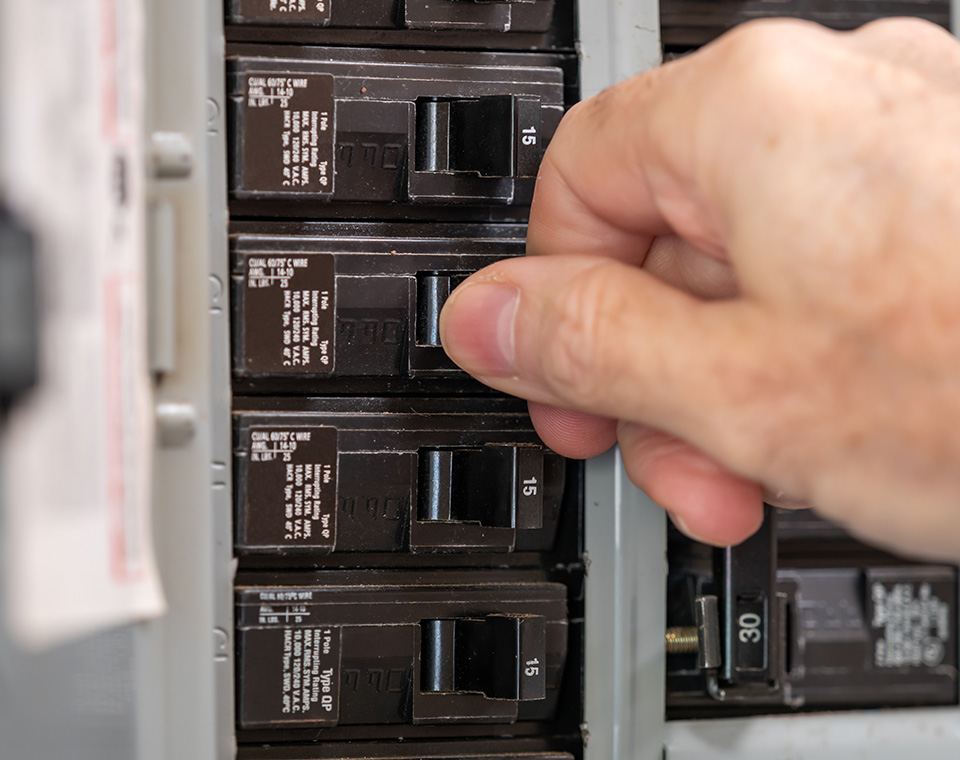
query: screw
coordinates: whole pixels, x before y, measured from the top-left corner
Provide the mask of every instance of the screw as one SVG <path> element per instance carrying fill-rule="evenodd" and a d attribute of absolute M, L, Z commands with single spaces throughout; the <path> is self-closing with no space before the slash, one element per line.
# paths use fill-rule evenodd
<path fill-rule="evenodd" d="M 665 633 L 665 640 L 666 650 L 668 654 L 694 654 L 699 651 L 698 632 L 695 626 L 687 627 L 672 627 L 667 629 Z"/>

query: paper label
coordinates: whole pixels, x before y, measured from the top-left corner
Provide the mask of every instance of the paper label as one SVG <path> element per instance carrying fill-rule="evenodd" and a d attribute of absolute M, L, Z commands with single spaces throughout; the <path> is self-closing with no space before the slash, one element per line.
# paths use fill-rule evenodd
<path fill-rule="evenodd" d="M 108 626 L 161 614 L 164 604 L 149 536 L 153 440 L 151 387 L 146 354 L 143 109 L 144 105 L 144 36 L 142 3 L 135 0 L 47 0 L 42 3 L 0 2 L 0 87 L 5 103 L 0 112 L 0 161 L 5 169 L 5 201 L 37 238 L 42 290 L 41 385 L 14 409 L 0 441 L 0 457 L 5 475 L 4 507 L 9 616 L 13 632 L 25 646 L 41 647 Z"/>

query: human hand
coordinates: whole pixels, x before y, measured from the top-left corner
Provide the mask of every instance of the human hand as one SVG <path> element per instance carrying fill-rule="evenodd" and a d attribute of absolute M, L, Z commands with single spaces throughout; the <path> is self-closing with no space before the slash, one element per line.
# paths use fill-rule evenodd
<path fill-rule="evenodd" d="M 716 545 L 741 542 L 760 525 L 764 501 L 808 504 L 867 539 L 911 554 L 960 559 L 960 46 L 945 31 L 921 21 L 878 21 L 852 33 L 835 33 L 804 22 L 766 21 L 742 26 L 697 53 L 621 83 L 570 110 L 544 156 L 530 218 L 527 258 L 502 261 L 469 278 L 447 301 L 441 320 L 442 343 L 455 362 L 494 388 L 529 399 L 533 421 L 546 444 L 565 456 L 591 457 L 619 441 L 628 474 L 691 536 Z"/>

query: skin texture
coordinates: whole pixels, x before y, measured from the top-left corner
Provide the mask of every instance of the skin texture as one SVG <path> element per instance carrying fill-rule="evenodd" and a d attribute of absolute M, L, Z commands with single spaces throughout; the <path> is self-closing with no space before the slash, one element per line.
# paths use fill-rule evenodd
<path fill-rule="evenodd" d="M 526 258 L 500 262 L 473 276 L 449 298 L 440 320 L 443 345 L 456 363 L 491 386 L 529 400 L 533 420 L 547 445 L 570 457 L 591 457 L 619 441 L 630 478 L 668 511 L 680 530 L 717 546 L 742 541 L 760 525 L 763 499 L 787 506 L 810 505 L 869 541 L 915 556 L 960 560 L 960 45 L 943 30 L 920 21 L 890 20 L 842 34 L 794 20 L 745 24 L 694 54 L 623 82 L 570 110 L 545 154 L 531 214 Z"/>

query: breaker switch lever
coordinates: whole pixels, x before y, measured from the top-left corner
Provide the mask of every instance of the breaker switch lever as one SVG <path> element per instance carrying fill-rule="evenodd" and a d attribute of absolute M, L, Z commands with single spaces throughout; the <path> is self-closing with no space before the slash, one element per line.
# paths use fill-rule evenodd
<path fill-rule="evenodd" d="M 467 278 L 468 273 L 446 274 L 434 272 L 418 273 L 417 284 L 416 342 L 418 346 L 440 348 L 439 318 L 442 308 L 452 291 Z"/>
<path fill-rule="evenodd" d="M 466 99 L 422 98 L 416 102 L 416 140 L 415 169 L 420 172 L 452 174 L 469 174 L 491 178 L 535 177 L 542 151 L 541 140 L 541 104 L 539 98 L 510 95 L 497 95 Z"/>
<path fill-rule="evenodd" d="M 483 618 L 427 620 L 421 622 L 421 691 L 440 692 L 479 692 L 493 699 L 528 701 L 545 699 L 546 693 L 546 619 L 541 616 L 491 614 Z"/>
<path fill-rule="evenodd" d="M 706 671 L 708 692 L 716 700 L 756 703 L 779 702 L 785 677 L 786 660 L 785 621 L 785 596 L 777 591 L 777 538 L 771 507 L 766 506 L 762 527 L 739 546 L 714 549 L 714 576 L 718 596 L 698 599 L 698 623 L 701 639 L 711 642 L 710 651 L 702 651 L 700 664 Z"/>
<path fill-rule="evenodd" d="M 479 449 L 427 449 L 421 451 L 419 502 L 418 516 L 421 521 L 470 522 L 491 527 L 534 529 L 541 527 L 543 522 L 544 449 L 537 445 L 489 445 Z"/>
<path fill-rule="evenodd" d="M 554 0 L 404 0 L 403 23 L 408 29 L 447 29 L 506 32 L 510 31 L 545 32 L 549 27 L 553 16 Z"/>

